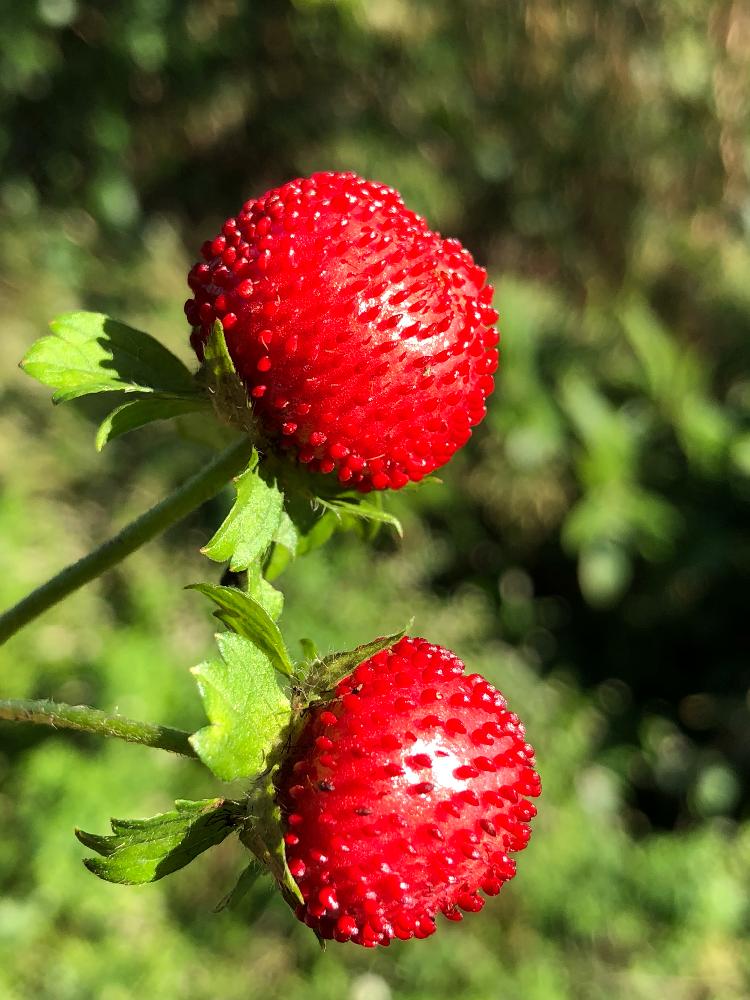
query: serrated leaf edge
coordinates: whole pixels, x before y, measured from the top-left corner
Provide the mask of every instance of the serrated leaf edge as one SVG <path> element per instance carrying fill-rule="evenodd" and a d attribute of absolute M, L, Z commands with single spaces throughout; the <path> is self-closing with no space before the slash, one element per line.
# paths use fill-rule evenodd
<path fill-rule="evenodd" d="M 278 625 L 261 603 L 249 594 L 239 589 L 206 583 L 189 584 L 184 589 L 197 591 L 215 602 L 219 606 L 211 613 L 232 632 L 247 639 L 268 657 L 275 669 L 285 677 L 290 678 L 294 675 L 294 667 L 288 649 Z M 254 635 L 238 631 L 224 616 L 227 612 L 214 595 L 212 591 L 234 591 L 241 599 L 250 603 L 264 620 L 265 624 L 274 640 L 273 646 L 258 640 Z"/>

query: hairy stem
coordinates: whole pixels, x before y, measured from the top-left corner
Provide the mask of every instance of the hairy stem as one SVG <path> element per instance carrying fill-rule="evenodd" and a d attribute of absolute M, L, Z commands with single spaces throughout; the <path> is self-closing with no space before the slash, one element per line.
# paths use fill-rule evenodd
<path fill-rule="evenodd" d="M 64 569 L 0 616 L 0 645 L 38 616 L 76 590 L 120 562 L 133 552 L 218 493 L 227 482 L 244 468 L 252 452 L 252 443 L 245 437 L 219 454 L 209 465 L 194 475 L 169 495 L 92 552 Z"/>
<path fill-rule="evenodd" d="M 161 749 L 188 757 L 198 757 L 189 742 L 189 734 L 183 731 L 108 714 L 102 711 L 83 705 L 74 706 L 46 700 L 15 699 L 11 700 L 0 700 L 0 720 L 28 722 L 50 726 L 54 728 L 66 728 L 119 739 Z"/>

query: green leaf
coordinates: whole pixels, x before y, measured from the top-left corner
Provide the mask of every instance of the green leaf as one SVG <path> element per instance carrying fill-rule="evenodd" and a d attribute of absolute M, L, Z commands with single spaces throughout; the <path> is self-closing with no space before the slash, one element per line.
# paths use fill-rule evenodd
<path fill-rule="evenodd" d="M 249 595 L 235 588 L 204 583 L 190 585 L 188 588 L 202 593 L 214 602 L 218 608 L 213 614 L 234 632 L 250 640 L 267 655 L 275 669 L 288 677 L 293 674 L 293 666 L 279 628 L 261 604 Z"/>
<path fill-rule="evenodd" d="M 240 834 L 240 839 L 253 852 L 260 862 L 270 869 L 287 903 L 294 909 L 303 899 L 301 893 L 289 870 L 286 859 L 280 808 L 276 803 L 275 792 L 272 775 L 257 785 L 248 803 L 248 819 Z"/>
<path fill-rule="evenodd" d="M 89 312 L 73 312 L 58 317 L 49 324 L 53 333 L 38 340 L 32 345 L 20 365 L 31 376 L 56 390 L 51 399 L 57 403 L 93 393 L 116 391 L 148 393 L 160 392 L 180 396 L 196 396 L 199 392 L 195 380 L 185 365 L 174 355 L 150 335 L 113 320 L 104 314 Z"/>
<path fill-rule="evenodd" d="M 389 648 L 405 635 L 411 626 L 413 619 L 405 628 L 393 634 L 377 638 L 352 650 L 336 652 L 325 657 L 312 665 L 310 679 L 318 696 L 331 689 L 343 678 L 349 675 L 360 663 L 381 651 Z"/>
<path fill-rule="evenodd" d="M 358 499 L 339 499 L 327 500 L 319 497 L 318 503 L 325 508 L 339 515 L 357 518 L 377 524 L 384 524 L 394 528 L 399 537 L 403 537 L 403 531 L 400 521 L 393 515 L 384 510 L 382 506 L 382 501 L 369 501 Z"/>
<path fill-rule="evenodd" d="M 155 394 L 154 395 L 129 401 L 118 407 L 109 414 L 99 427 L 96 437 L 96 447 L 99 452 L 110 440 L 155 421 L 174 418 L 188 413 L 205 409 L 209 404 L 207 398 L 196 395 L 192 398 L 178 398 Z"/>
<path fill-rule="evenodd" d="M 246 470 L 235 481 L 237 496 L 234 504 L 227 517 L 202 552 L 211 559 L 218 562 L 229 562 L 232 571 L 247 569 L 253 561 L 263 554 L 270 544 L 279 528 L 283 509 L 283 495 L 274 481 L 267 482 L 258 474 L 258 455 L 254 453 Z"/>
<path fill-rule="evenodd" d="M 254 777 L 271 764 L 273 756 L 290 721 L 291 711 L 289 700 L 279 687 L 276 671 L 266 654 L 251 641 L 242 636 L 229 632 L 216 635 L 220 656 L 197 666 L 193 670 L 210 724 L 191 736 L 191 743 L 203 762 L 223 781 Z"/>
<path fill-rule="evenodd" d="M 282 514 L 278 529 L 274 537 L 274 542 L 278 545 L 282 545 L 289 551 L 292 556 L 296 556 L 299 539 L 299 534 L 295 525 L 288 513 L 284 510 Z"/>
<path fill-rule="evenodd" d="M 265 578 L 261 562 L 256 562 L 247 569 L 247 593 L 265 609 L 273 620 L 277 621 L 282 612 L 284 604 L 284 594 L 278 590 Z"/>
<path fill-rule="evenodd" d="M 224 840 L 228 835 L 237 829 L 245 815 L 245 807 L 239 803 L 218 798 L 199 801 L 177 800 L 175 810 L 146 819 L 130 820 L 111 819 L 113 836 L 99 836 L 76 829 L 76 836 L 84 845 L 98 853 L 101 857 L 84 859 L 87 869 L 106 881 L 124 884 L 142 884 L 155 881 L 185 866 L 201 853 Z"/>

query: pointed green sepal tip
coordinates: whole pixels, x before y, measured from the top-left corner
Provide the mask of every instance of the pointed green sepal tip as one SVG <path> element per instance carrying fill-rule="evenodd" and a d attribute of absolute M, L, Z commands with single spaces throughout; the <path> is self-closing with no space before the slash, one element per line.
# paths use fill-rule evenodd
<path fill-rule="evenodd" d="M 292 909 L 304 901 L 300 890 L 289 870 L 286 857 L 281 811 L 276 801 L 276 794 L 272 772 L 257 784 L 248 801 L 248 818 L 240 834 L 240 839 L 262 864 L 270 870 L 284 899 Z"/>
<path fill-rule="evenodd" d="M 415 620 L 412 618 L 403 629 L 391 634 L 379 637 L 350 650 L 338 651 L 321 658 L 309 660 L 298 670 L 309 702 L 327 697 L 340 681 L 347 676 L 361 663 L 380 652 L 391 647 L 409 632 Z"/>

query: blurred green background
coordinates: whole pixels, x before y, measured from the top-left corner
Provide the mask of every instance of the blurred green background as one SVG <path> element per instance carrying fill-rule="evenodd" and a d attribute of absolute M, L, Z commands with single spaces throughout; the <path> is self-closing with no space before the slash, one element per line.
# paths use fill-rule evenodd
<path fill-rule="evenodd" d="M 0 6 L 0 289 L 3 323 L 0 410 L 0 604 L 6 605 L 113 531 L 207 459 L 208 451 L 160 425 L 93 452 L 98 400 L 58 408 L 14 366 L 53 315 L 74 307 L 101 309 L 152 332 L 188 359 L 184 278 L 199 246 L 243 200 L 289 178 L 318 169 L 352 169 L 396 186 L 439 230 L 463 239 L 495 279 L 503 339 L 501 376 L 488 418 L 436 486 L 396 499 L 407 532 L 403 544 L 381 535 L 375 552 L 344 536 L 284 574 L 286 637 L 312 636 L 327 650 L 402 626 L 406 608 L 416 614 L 415 631 L 453 649 L 499 685 L 528 723 L 545 785 L 539 817 L 516 879 L 478 917 L 375 954 L 346 945 L 323 953 L 261 882 L 239 912 L 211 912 L 243 867 L 240 847 L 229 842 L 163 883 L 134 890 L 100 883 L 84 871 L 73 826 L 104 833 L 108 817 L 148 815 L 216 788 L 197 766 L 150 750 L 10 724 L 0 727 L 0 993 L 3 1000 L 128 1000 L 135 997 L 383 1000 L 738 999 L 750 994 L 750 685 L 748 607 L 750 464 L 750 4 L 745 0 L 502 2 L 495 0 L 189 0 L 134 0 L 126 4 L 69 0 L 4 1 Z M 54 697 L 188 728 L 202 721 L 188 668 L 212 647 L 207 607 L 182 585 L 220 574 L 198 552 L 227 505 L 224 496 L 12 640 L 1 652 L 0 687 L 7 697 Z"/>

